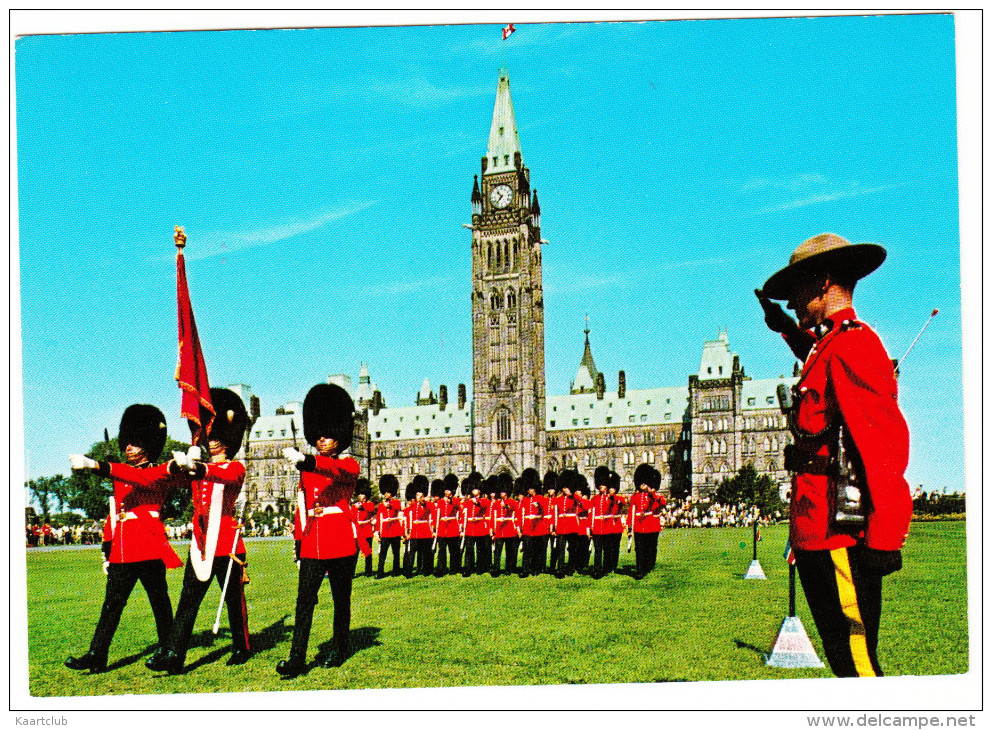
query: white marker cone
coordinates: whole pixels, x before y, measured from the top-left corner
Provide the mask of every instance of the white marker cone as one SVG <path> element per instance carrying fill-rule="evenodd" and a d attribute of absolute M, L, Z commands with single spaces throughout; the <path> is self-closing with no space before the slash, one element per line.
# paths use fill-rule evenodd
<path fill-rule="evenodd" d="M 755 559 L 751 562 L 747 572 L 744 576 L 744 579 L 756 579 L 765 580 L 766 577 L 758 560 Z"/>
<path fill-rule="evenodd" d="M 798 616 L 787 616 L 781 627 L 770 657 L 766 660 L 766 665 L 783 668 L 817 668 L 825 666 L 818 656 L 804 629 L 801 621 Z"/>

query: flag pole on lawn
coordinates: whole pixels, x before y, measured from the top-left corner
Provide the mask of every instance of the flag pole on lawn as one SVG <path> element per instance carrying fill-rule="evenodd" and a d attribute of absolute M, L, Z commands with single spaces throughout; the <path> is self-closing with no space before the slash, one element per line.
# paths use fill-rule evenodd
<path fill-rule="evenodd" d="M 752 579 L 765 580 L 766 578 L 757 556 L 758 528 L 758 519 L 760 513 L 756 505 L 753 509 L 753 549 L 752 560 L 747 571 L 744 576 L 744 579 Z"/>
<path fill-rule="evenodd" d="M 766 661 L 766 665 L 783 668 L 821 668 L 825 666 L 818 656 L 808 637 L 800 619 L 796 614 L 795 603 L 795 557 L 790 544 L 787 542 L 784 556 L 789 564 L 789 612 L 780 629 L 771 654 Z"/>

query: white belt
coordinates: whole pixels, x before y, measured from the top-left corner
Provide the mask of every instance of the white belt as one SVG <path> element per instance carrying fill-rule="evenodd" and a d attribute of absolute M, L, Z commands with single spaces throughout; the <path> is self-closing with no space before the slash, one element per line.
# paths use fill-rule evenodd
<path fill-rule="evenodd" d="M 132 511 L 118 513 L 118 522 L 123 521 L 140 518 L 142 516 Z M 158 519 L 160 514 L 158 511 L 150 511 L 145 514 L 155 519 Z"/>
<path fill-rule="evenodd" d="M 468 520 L 473 521 L 485 520 L 487 518 L 483 517 L 469 517 Z"/>
<path fill-rule="evenodd" d="M 307 510 L 307 517 L 319 517 L 331 514 L 343 514 L 343 510 L 339 507 L 335 506 L 326 507 L 326 508 L 320 506 Z"/>
<path fill-rule="evenodd" d="M 441 520 L 456 520 L 459 518 L 455 516 L 448 516 L 446 517 L 440 517 Z"/>
<path fill-rule="evenodd" d="M 425 523 L 429 523 L 432 521 L 428 519 L 424 520 L 413 520 L 414 523 L 421 523 L 419 524 Z"/>
<path fill-rule="evenodd" d="M 496 520 L 499 521 L 511 521 L 515 518 L 511 517 L 497 517 Z"/>
<path fill-rule="evenodd" d="M 395 521 L 403 519 L 399 516 L 395 516 L 393 517 L 385 517 L 381 518 L 383 522 L 384 521 Z"/>

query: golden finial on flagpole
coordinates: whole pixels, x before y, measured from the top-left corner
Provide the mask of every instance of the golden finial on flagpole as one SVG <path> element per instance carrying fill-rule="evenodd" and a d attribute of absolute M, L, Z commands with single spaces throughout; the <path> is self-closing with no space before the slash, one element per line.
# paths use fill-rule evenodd
<path fill-rule="evenodd" d="M 186 243 L 186 236 L 184 232 L 184 227 L 180 226 L 175 226 L 175 230 L 174 239 L 176 247 L 181 250 L 185 247 Z"/>

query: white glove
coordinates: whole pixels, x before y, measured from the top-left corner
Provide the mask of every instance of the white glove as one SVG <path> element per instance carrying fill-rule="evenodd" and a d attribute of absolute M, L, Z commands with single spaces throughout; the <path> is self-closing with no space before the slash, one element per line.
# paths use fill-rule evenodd
<path fill-rule="evenodd" d="M 304 461 L 305 457 L 303 453 L 292 447 L 283 448 L 283 455 L 285 460 L 294 466 Z"/>
<path fill-rule="evenodd" d="M 72 470 L 80 470 L 85 469 L 96 470 L 98 467 L 98 463 L 92 459 L 80 454 L 70 454 L 69 459 Z"/>
<path fill-rule="evenodd" d="M 103 568 L 103 572 L 104 574 L 109 576 L 109 565 L 110 565 L 109 561 L 103 559 L 102 564 Z"/>
<path fill-rule="evenodd" d="M 188 451 L 186 455 L 188 462 L 198 461 L 202 461 L 201 447 L 193 445 Z"/>
<path fill-rule="evenodd" d="M 186 454 L 180 451 L 172 451 L 173 460 L 179 468 L 187 469 L 189 466 L 189 462 L 188 458 Z"/>

